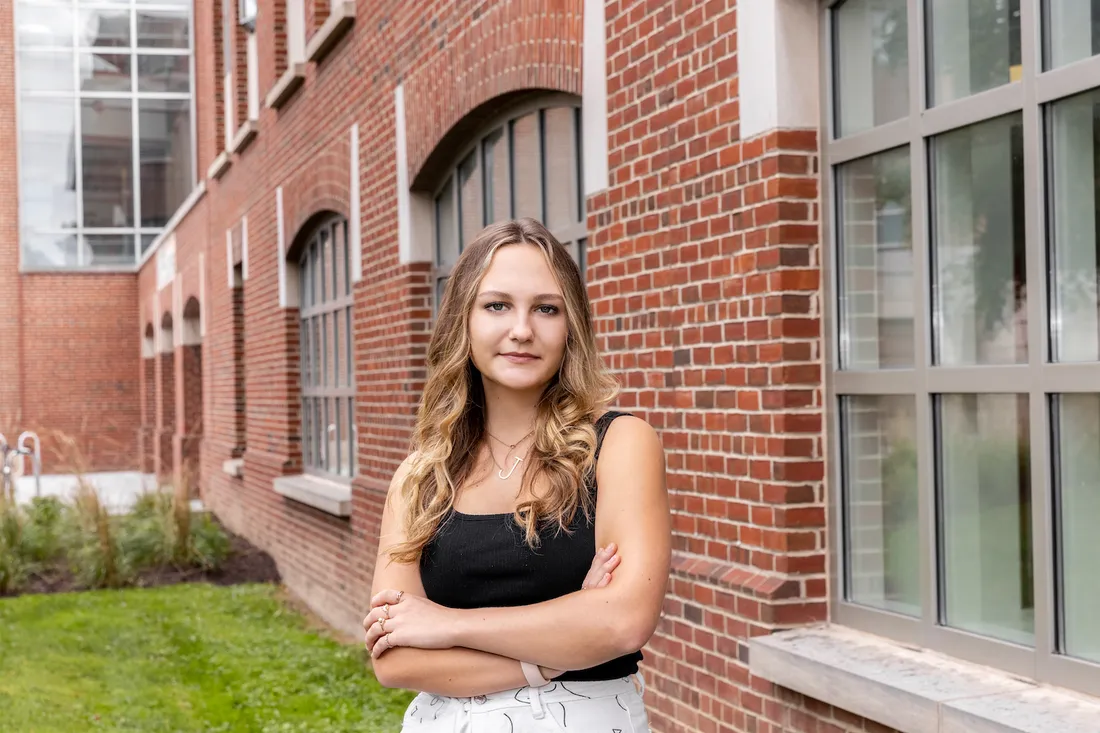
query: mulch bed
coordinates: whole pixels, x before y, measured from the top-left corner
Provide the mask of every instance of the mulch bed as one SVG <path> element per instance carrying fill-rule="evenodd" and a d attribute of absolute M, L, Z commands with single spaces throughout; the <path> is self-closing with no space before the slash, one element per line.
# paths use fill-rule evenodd
<path fill-rule="evenodd" d="M 231 551 L 222 568 L 213 573 L 191 568 L 179 569 L 172 567 L 151 569 L 138 574 L 134 581 L 126 587 L 154 587 L 193 582 L 205 582 L 225 586 L 250 583 L 279 583 L 281 579 L 274 561 L 269 554 L 261 550 L 242 537 L 231 533 L 223 527 L 230 539 Z M 67 568 L 59 567 L 50 572 L 30 578 L 19 593 L 0 595 L 6 597 L 29 594 L 45 594 L 77 591 L 86 589 L 77 583 Z"/>

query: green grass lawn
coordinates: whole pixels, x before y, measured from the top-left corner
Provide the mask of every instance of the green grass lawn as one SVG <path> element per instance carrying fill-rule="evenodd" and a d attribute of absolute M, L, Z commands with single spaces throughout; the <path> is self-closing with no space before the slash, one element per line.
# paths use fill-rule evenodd
<path fill-rule="evenodd" d="M 254 731 L 397 732 L 411 693 L 383 689 L 366 668 L 362 646 L 348 646 L 309 630 L 306 620 L 280 601 L 276 587 L 264 585 L 224 587 L 180 585 L 156 589 L 88 592 L 0 599 L 0 731 L 26 733 L 79 733 L 86 730 L 178 732 Z"/>

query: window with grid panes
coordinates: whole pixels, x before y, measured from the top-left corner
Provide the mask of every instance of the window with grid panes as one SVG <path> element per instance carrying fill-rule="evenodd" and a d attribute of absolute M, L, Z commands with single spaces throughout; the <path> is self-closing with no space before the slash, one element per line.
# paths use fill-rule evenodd
<path fill-rule="evenodd" d="M 14 3 L 18 101 L 19 177 L 21 261 L 25 268 L 132 268 L 192 190 L 196 179 L 193 137 L 191 3 L 186 0 L 140 0 L 136 2 L 81 0 L 18 0 Z"/>
<path fill-rule="evenodd" d="M 352 312 L 351 263 L 348 236 L 348 223 L 343 217 L 332 216 L 318 226 L 303 249 L 299 265 L 302 442 L 303 465 L 306 472 L 324 476 L 350 478 L 357 474 L 357 429 L 355 423 L 355 389 L 352 329 Z"/>
<path fill-rule="evenodd" d="M 581 110 L 578 101 L 571 98 L 554 98 L 516 108 L 483 131 L 461 156 L 434 196 L 435 308 L 442 296 L 447 279 L 462 250 L 487 224 L 511 218 L 532 217 L 542 222 L 572 253 L 583 274 L 587 237 L 583 183 L 581 132 Z"/>
<path fill-rule="evenodd" d="M 827 194 L 828 372 L 835 522 L 842 551 L 837 553 L 834 616 L 840 622 L 1052 683 L 1100 694 L 1100 576 L 1095 571 L 1095 528 L 1100 525 L 1100 55 L 1100 2 L 1052 0 L 843 0 L 823 3 L 829 81 L 822 147 Z"/>

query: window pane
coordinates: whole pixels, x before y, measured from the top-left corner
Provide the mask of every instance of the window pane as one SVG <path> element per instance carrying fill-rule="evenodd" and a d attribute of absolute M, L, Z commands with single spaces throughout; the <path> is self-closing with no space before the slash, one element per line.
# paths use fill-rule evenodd
<path fill-rule="evenodd" d="M 24 233 L 22 240 L 22 264 L 28 267 L 70 267 L 78 264 L 78 253 L 77 236 L 73 234 L 33 233 Z"/>
<path fill-rule="evenodd" d="M 570 107 L 559 107 L 546 110 L 544 114 L 546 145 L 545 149 L 546 179 L 546 225 L 552 229 L 574 224 L 578 221 L 576 190 L 577 161 L 576 136 L 573 126 L 574 120 L 574 110 Z"/>
<path fill-rule="evenodd" d="M 308 319 L 304 319 L 300 322 L 301 342 L 301 374 L 303 388 L 307 388 L 312 385 L 312 356 L 313 352 L 312 345 L 312 330 Z"/>
<path fill-rule="evenodd" d="M 1026 645 L 1034 644 L 1034 623 L 1028 397 L 1024 395 L 970 394 L 966 395 L 943 395 L 939 400 L 938 453 L 941 546 L 940 563 L 943 591 L 944 622 L 950 626 Z"/>
<path fill-rule="evenodd" d="M 338 221 L 332 225 L 333 245 L 332 259 L 334 298 L 339 299 L 345 298 L 347 294 L 346 278 L 347 272 L 347 259 L 348 255 L 346 237 L 346 230 L 342 222 Z"/>
<path fill-rule="evenodd" d="M 138 55 L 138 92 L 155 92 L 186 93 L 190 91 L 190 68 L 189 55 Z"/>
<path fill-rule="evenodd" d="M 490 134 L 484 141 L 484 168 L 486 172 L 486 221 L 491 224 L 511 217 L 511 193 L 509 175 L 509 154 L 507 137 L 505 135 L 505 128 L 501 128 Z"/>
<path fill-rule="evenodd" d="M 353 348 L 352 316 L 351 313 L 352 309 L 349 306 L 344 313 L 345 327 L 344 331 L 346 340 L 345 347 L 345 357 L 346 359 L 345 370 L 347 377 L 347 386 L 355 386 L 354 365 L 355 362 Z"/>
<path fill-rule="evenodd" d="M 80 54 L 80 88 L 82 92 L 114 92 L 127 93 L 132 92 L 131 55 L 127 53 L 101 52 L 101 53 Z"/>
<path fill-rule="evenodd" d="M 1100 170 L 1100 92 L 1091 92 L 1053 104 L 1049 118 L 1051 135 L 1050 206 L 1052 246 L 1051 323 L 1051 343 L 1054 360 L 1066 362 L 1100 360 L 1100 235 L 1100 184 L 1095 177 Z"/>
<path fill-rule="evenodd" d="M 541 155 L 539 117 L 536 112 L 515 121 L 512 126 L 515 217 L 532 217 L 542 222 L 543 216 L 542 206 Z"/>
<path fill-rule="evenodd" d="M 448 279 L 447 277 L 437 279 L 436 284 L 434 304 L 433 312 L 438 313 L 440 307 L 443 299 Z"/>
<path fill-rule="evenodd" d="M 84 9 L 79 12 L 79 21 L 77 42 L 80 47 L 129 47 L 131 39 L 130 32 L 131 15 L 127 9 Z"/>
<path fill-rule="evenodd" d="M 876 369 L 890 367 L 911 367 L 914 363 L 913 251 L 912 246 L 909 148 L 895 150 L 854 161 L 838 168 L 839 297 L 841 352 L 842 367 L 850 369 Z"/>
<path fill-rule="evenodd" d="M 164 226 L 193 189 L 190 101 L 185 100 L 151 100 L 141 99 L 139 104 L 140 155 L 142 226 Z"/>
<path fill-rule="evenodd" d="M 1056 68 L 1100 53 L 1100 0 L 1044 0 L 1047 20 L 1045 24 L 1045 69 Z"/>
<path fill-rule="evenodd" d="M 335 463 L 334 468 L 337 473 L 341 475 L 347 475 L 347 466 L 346 462 L 348 456 L 347 447 L 344 443 L 346 439 L 346 432 L 343 425 L 343 400 L 338 398 L 334 400 L 334 410 L 332 418 L 332 433 L 334 444 L 334 449 Z"/>
<path fill-rule="evenodd" d="M 936 363 L 948 365 L 1026 363 L 1029 354 L 1026 336 L 1026 295 L 1023 159 L 1021 115 L 1014 114 L 942 135 L 933 141 L 934 286 L 939 317 L 934 323 Z"/>
<path fill-rule="evenodd" d="M 358 432 L 355 423 L 355 407 L 353 398 L 348 398 L 347 402 L 348 406 L 348 418 L 349 428 L 348 435 L 350 436 L 349 445 L 350 467 L 350 475 L 354 476 L 358 474 Z"/>
<path fill-rule="evenodd" d="M 460 248 L 464 248 L 469 245 L 483 228 L 482 220 L 483 214 L 483 196 L 479 157 L 475 149 L 459 166 L 460 208 L 459 212 L 460 220 L 461 241 Z"/>
<path fill-rule="evenodd" d="M 915 412 L 915 399 L 910 396 L 855 396 L 842 398 L 843 412 L 844 489 L 846 520 L 847 596 L 856 603 L 914 616 L 920 616 L 920 563 Z"/>
<path fill-rule="evenodd" d="M 587 238 L 581 238 L 577 243 L 575 257 L 575 261 L 577 262 L 582 278 L 585 278 L 587 262 Z"/>
<path fill-rule="evenodd" d="M 307 466 L 314 464 L 312 433 L 312 409 L 310 405 L 310 398 L 302 398 L 303 428 L 303 464 Z"/>
<path fill-rule="evenodd" d="M 324 367 L 323 358 L 324 346 L 322 342 L 322 336 L 321 325 L 319 316 L 312 317 L 312 334 L 313 356 L 312 368 L 313 380 L 313 386 L 318 387 L 323 386 L 323 371 Z"/>
<path fill-rule="evenodd" d="M 313 419 L 314 441 L 315 446 L 312 467 L 318 469 L 323 468 L 327 449 L 324 440 L 324 426 L 322 414 L 321 399 L 314 398 L 312 401 L 313 405 Z"/>
<path fill-rule="evenodd" d="M 846 0 L 834 14 L 834 51 L 836 123 L 838 136 L 848 135 L 896 120 L 908 114 L 909 103 L 908 28 L 906 0 Z"/>
<path fill-rule="evenodd" d="M 1021 76 L 1020 0 L 931 0 L 930 47 L 930 92 L 933 105 L 959 99 L 1018 80 Z"/>
<path fill-rule="evenodd" d="M 63 47 L 72 47 L 74 38 L 74 15 L 71 5 L 49 6 L 39 6 L 20 3 L 16 9 L 16 43 L 22 47 L 42 46 Z"/>
<path fill-rule="evenodd" d="M 84 265 L 133 265 L 135 261 L 135 235 L 129 234 L 108 234 L 104 235 L 84 235 L 85 246 Z"/>
<path fill-rule="evenodd" d="M 457 260 L 459 252 L 458 236 L 455 225 L 456 212 L 455 207 L 453 178 L 449 178 L 437 198 L 435 208 L 436 222 L 436 263 L 440 266 L 452 266 Z"/>
<path fill-rule="evenodd" d="M 323 464 L 319 467 L 326 471 L 333 471 L 336 458 L 336 452 L 334 442 L 334 427 L 332 423 L 331 398 L 321 398 L 323 418 L 322 427 L 322 432 L 325 449 L 323 457 Z"/>
<path fill-rule="evenodd" d="M 23 98 L 20 102 L 20 154 L 19 167 L 20 223 L 25 228 L 51 230 L 73 228 L 77 226 L 76 157 L 77 152 L 75 135 L 76 121 L 74 100 L 69 99 Z"/>
<path fill-rule="evenodd" d="M 144 254 L 156 239 L 157 235 L 149 234 L 141 234 L 141 253 Z"/>
<path fill-rule="evenodd" d="M 84 225 L 88 227 L 128 227 L 134 224 L 133 206 L 134 202 L 131 100 L 86 99 L 81 101 Z"/>
<path fill-rule="evenodd" d="M 189 18 L 187 10 L 137 10 L 137 46 L 144 48 L 172 48 L 185 49 L 189 48 Z"/>
<path fill-rule="evenodd" d="M 51 92 L 73 92 L 75 88 L 74 77 L 74 56 L 72 52 L 58 49 L 44 50 L 33 49 L 21 51 L 18 58 L 20 87 L 22 91 Z"/>
<path fill-rule="evenodd" d="M 1056 445 L 1060 532 L 1058 540 L 1062 642 L 1060 652 L 1100 663 L 1100 578 L 1096 571 L 1096 529 L 1100 522 L 1100 394 L 1076 394 L 1056 397 Z"/>

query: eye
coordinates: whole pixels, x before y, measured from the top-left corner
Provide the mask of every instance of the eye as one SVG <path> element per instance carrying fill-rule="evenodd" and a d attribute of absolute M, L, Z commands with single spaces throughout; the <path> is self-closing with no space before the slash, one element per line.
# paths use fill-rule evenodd
<path fill-rule="evenodd" d="M 507 307 L 505 303 L 501 302 L 490 302 L 485 305 L 484 308 L 489 311 L 494 312 L 501 312 Z"/>
<path fill-rule="evenodd" d="M 558 307 L 551 305 L 540 305 L 535 309 L 539 312 L 548 315 L 556 315 L 559 311 Z"/>

